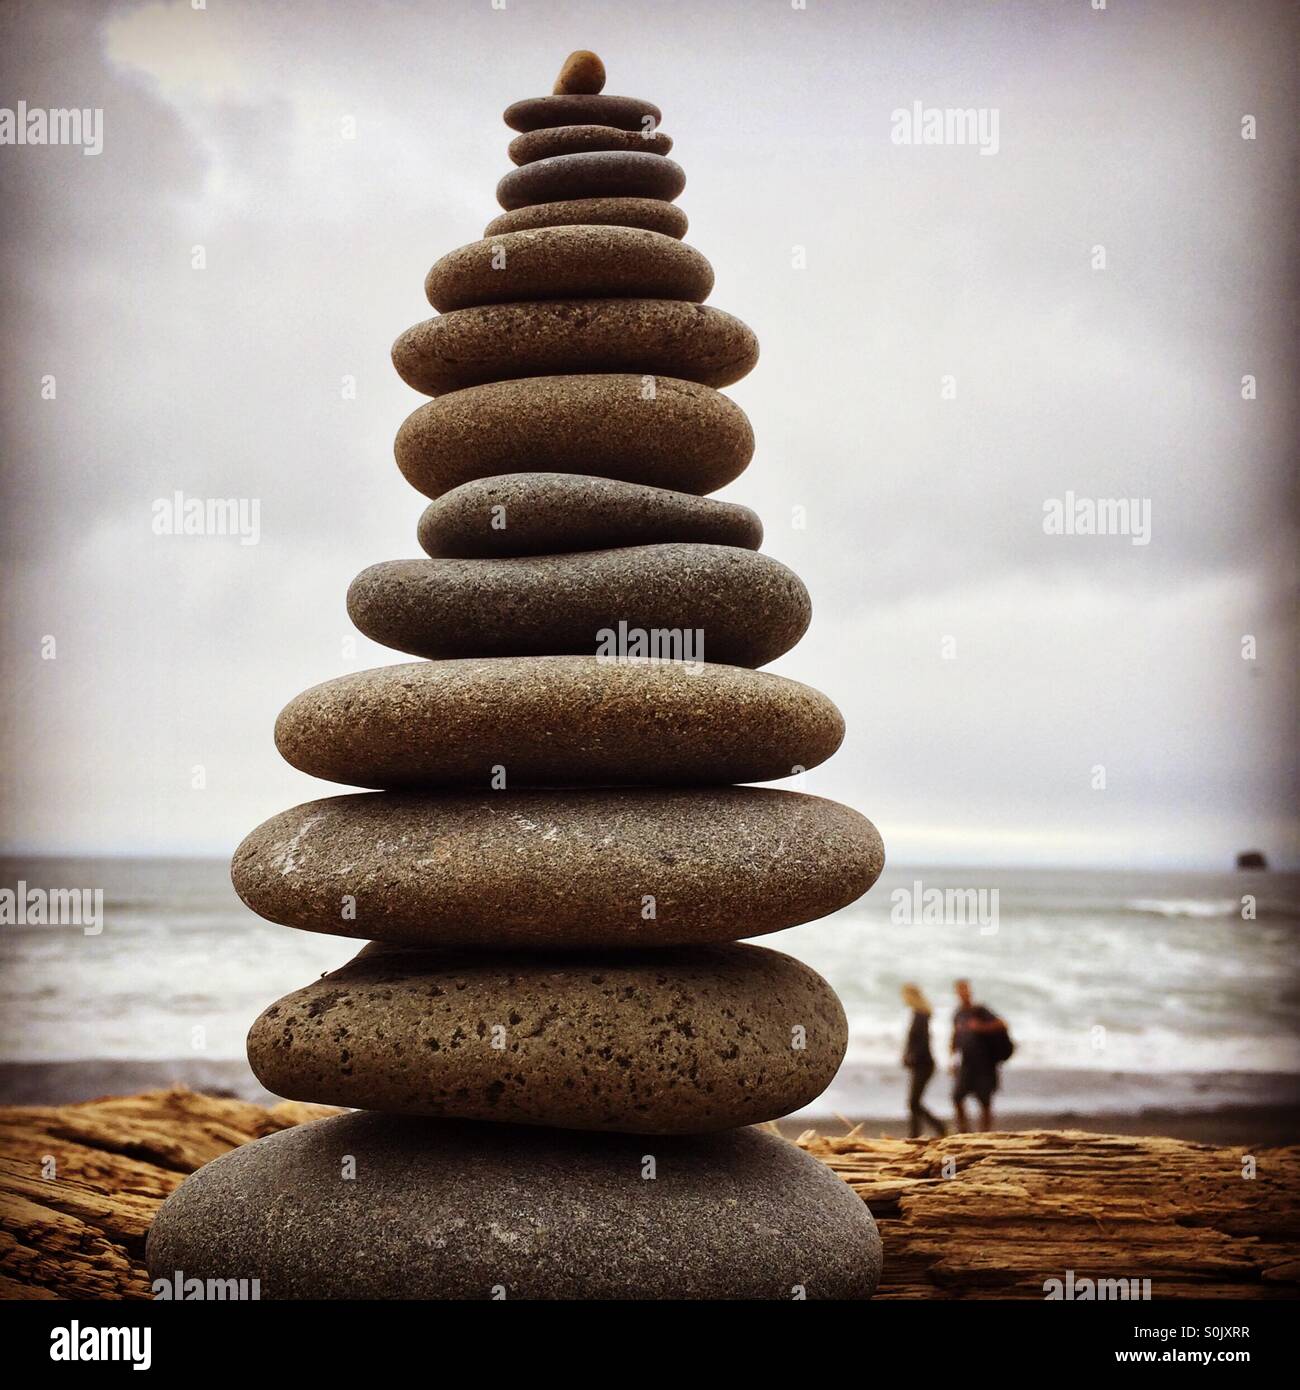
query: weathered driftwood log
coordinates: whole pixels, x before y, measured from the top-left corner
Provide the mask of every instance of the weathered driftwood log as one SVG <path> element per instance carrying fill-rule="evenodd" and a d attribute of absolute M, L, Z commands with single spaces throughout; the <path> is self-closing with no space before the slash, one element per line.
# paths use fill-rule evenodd
<path fill-rule="evenodd" d="M 1300 1147 L 1255 1153 L 1255 1170 L 1234 1150 L 1167 1140 L 1037 1131 L 917 1141 L 819 1136 L 810 1131 L 797 1141 L 832 1167 L 869 1203 L 887 1245 L 885 1274 L 878 1298 L 1041 1297 L 1049 1279 L 1150 1279 L 1152 1297 L 1294 1297 L 1300 1294 Z M 157 1205 L 192 1169 L 236 1146 L 330 1112 L 327 1107 L 287 1103 L 270 1108 L 176 1090 L 67 1106 L 0 1108 L 0 1297 L 149 1297 L 142 1262 L 145 1235 Z"/>
<path fill-rule="evenodd" d="M 1099 1135 L 1075 1131 L 1028 1131 L 917 1140 L 824 1137 L 808 1131 L 797 1142 L 832 1166 L 867 1202 L 880 1226 L 887 1256 L 878 1298 L 1044 1298 L 1047 1280 L 1089 1280 L 1150 1280 L 1150 1298 L 1294 1298 L 1300 1294 L 1300 1147 L 1268 1149 L 1254 1153 L 1169 1139 Z"/>

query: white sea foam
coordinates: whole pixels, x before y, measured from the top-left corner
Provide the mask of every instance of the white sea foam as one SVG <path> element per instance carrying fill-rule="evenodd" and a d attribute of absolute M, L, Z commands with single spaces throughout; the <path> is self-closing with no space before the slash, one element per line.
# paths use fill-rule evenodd
<path fill-rule="evenodd" d="M 1008 1019 L 1018 1049 L 1008 1074 L 1061 1070 L 1094 1075 L 1102 1087 L 1106 1074 L 1149 1075 L 1151 1099 L 1159 1101 L 1163 1074 L 1300 1072 L 1300 1023 L 1295 1006 L 1300 915 L 1300 878 L 1280 874 L 1232 875 L 939 872 L 893 869 L 864 901 L 830 918 L 764 938 L 761 943 L 800 957 L 827 977 L 845 1002 L 852 1040 L 839 1092 L 870 1072 L 894 1087 L 906 1018 L 898 993 L 902 982 L 918 982 L 934 1002 L 933 1045 L 941 1064 L 946 1055 L 954 978 L 970 978 L 979 997 Z M 49 927 L 0 929 L 0 1061 L 147 1060 L 242 1063 L 246 1030 L 267 1003 L 351 958 L 358 943 L 274 926 L 246 911 L 230 888 L 224 865 L 207 861 L 0 861 L 0 882 L 87 884 L 105 889 L 104 930 L 97 938 Z M 969 925 L 902 925 L 890 921 L 890 891 L 919 879 L 929 886 L 1000 890 L 1000 923 L 994 935 Z M 1240 892 L 1256 897 L 1257 919 L 1240 919 Z"/>

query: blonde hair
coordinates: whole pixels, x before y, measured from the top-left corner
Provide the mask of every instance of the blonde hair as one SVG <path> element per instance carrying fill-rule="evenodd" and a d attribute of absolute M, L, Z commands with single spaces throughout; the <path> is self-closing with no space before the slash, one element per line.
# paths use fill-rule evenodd
<path fill-rule="evenodd" d="M 932 1013 L 932 1009 L 925 995 L 917 985 L 912 983 L 906 983 L 901 988 L 901 995 L 904 1003 L 916 1011 L 927 1015 Z"/>

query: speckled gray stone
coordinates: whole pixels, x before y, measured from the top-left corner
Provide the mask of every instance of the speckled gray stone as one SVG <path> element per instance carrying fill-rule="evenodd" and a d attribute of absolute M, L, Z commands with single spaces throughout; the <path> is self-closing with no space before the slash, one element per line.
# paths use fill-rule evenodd
<path fill-rule="evenodd" d="M 290 702 L 275 724 L 276 747 L 292 766 L 322 779 L 369 788 L 507 787 L 642 784 L 716 784 L 775 781 L 819 764 L 832 755 L 843 739 L 843 718 L 829 699 L 806 685 L 767 673 L 707 663 L 618 664 L 583 655 L 418 662 L 352 673 L 309 689 Z"/>
<path fill-rule="evenodd" d="M 498 559 L 417 559 L 382 562 L 365 570 L 352 582 L 347 599 L 349 617 L 362 633 L 385 646 L 427 658 L 599 653 L 607 631 L 629 630 L 702 630 L 702 659 L 728 665 L 759 667 L 790 650 L 806 630 L 812 610 L 808 593 L 798 575 L 767 555 L 734 547 L 690 544 L 663 544 L 559 555 Z"/>
<path fill-rule="evenodd" d="M 795 1299 L 866 1299 L 881 1276 L 881 1243 L 868 1207 L 828 1166 L 783 1138 L 753 1127 L 701 1136 L 633 1136 L 358 1113 L 286 1129 L 226 1154 L 185 1179 L 159 1210 L 147 1239 L 149 1277 L 257 1278 L 263 1299 Z"/>
<path fill-rule="evenodd" d="M 516 136 L 508 145 L 508 154 L 514 164 L 522 166 L 541 159 L 579 152 L 629 150 L 666 156 L 674 145 L 671 137 L 659 131 L 626 131 L 604 126 L 590 125 L 575 125 L 536 130 Z"/>
<path fill-rule="evenodd" d="M 611 197 L 643 197 L 670 202 L 680 195 L 686 183 L 685 171 L 675 161 L 654 152 L 634 150 L 586 151 L 540 159 L 510 171 L 499 180 L 496 191 L 497 202 L 507 211 L 530 205 L 580 198 Z"/>
<path fill-rule="evenodd" d="M 434 308 L 444 312 L 483 304 L 554 298 L 641 297 L 699 302 L 706 298 L 713 286 L 713 271 L 707 260 L 696 250 L 660 233 L 625 227 L 571 226 L 520 231 L 482 240 L 454 250 L 434 264 L 425 280 L 425 294 Z"/>
<path fill-rule="evenodd" d="M 524 377 L 597 372 L 637 373 L 648 376 L 666 375 L 719 388 L 742 379 L 758 361 L 758 343 L 751 330 L 737 318 L 709 306 L 661 299 L 610 298 L 485 305 L 455 311 L 418 323 L 401 335 L 393 345 L 392 360 L 401 378 L 413 388 L 434 396 L 477 384 Z"/>
<path fill-rule="evenodd" d="M 588 474 L 698 494 L 713 492 L 740 474 L 753 456 L 754 436 L 746 415 L 732 400 L 705 386 L 668 377 L 655 378 L 651 394 L 643 376 L 611 374 L 538 377 L 493 383 L 456 392 L 423 404 L 406 419 L 395 438 L 395 454 L 402 473 L 416 489 L 434 498 L 465 482 L 484 477 L 541 471 Z"/>
<path fill-rule="evenodd" d="M 586 475 L 562 473 L 520 473 L 479 479 L 460 485 L 427 506 L 416 531 L 422 548 L 433 558 L 484 558 L 561 553 L 624 546 L 674 542 L 697 542 L 758 549 L 763 537 L 762 521 L 751 508 L 681 492 Z"/>
<path fill-rule="evenodd" d="M 271 818 L 242 841 L 232 861 L 232 881 L 246 905 L 274 922 L 322 933 L 420 946 L 551 947 L 682 945 L 750 938 L 825 916 L 862 896 L 878 876 L 885 859 L 880 838 L 872 823 L 846 806 L 800 793 L 748 787 L 420 794 L 358 793 L 306 803 Z"/>
<path fill-rule="evenodd" d="M 509 106 L 502 117 L 511 129 L 522 132 L 578 124 L 610 126 L 627 130 L 655 129 L 661 121 L 662 113 L 654 103 L 635 98 L 604 94 L 564 94 L 522 99 Z"/>
<path fill-rule="evenodd" d="M 560 225 L 627 225 L 660 232 L 681 239 L 688 229 L 688 217 L 676 204 L 642 198 L 587 198 L 533 205 L 500 214 L 485 226 L 484 237 L 527 228 Z"/>
<path fill-rule="evenodd" d="M 655 950 L 568 953 L 428 952 L 370 944 L 348 965 L 273 1003 L 254 1023 L 248 1038 L 249 1065 L 268 1091 L 289 1098 L 397 1113 L 648 1134 L 707 1133 L 775 1119 L 811 1103 L 830 1084 L 847 1048 L 845 1013 L 828 983 L 803 963 L 763 947 L 733 944 Z"/>

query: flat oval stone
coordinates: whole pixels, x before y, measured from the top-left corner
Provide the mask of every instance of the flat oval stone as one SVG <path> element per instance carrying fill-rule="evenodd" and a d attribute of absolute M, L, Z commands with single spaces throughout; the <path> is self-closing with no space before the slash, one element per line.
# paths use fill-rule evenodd
<path fill-rule="evenodd" d="M 829 698 L 796 681 L 739 667 L 664 661 L 652 664 L 619 663 L 586 656 L 543 656 L 418 662 L 352 673 L 311 688 L 291 701 L 276 720 L 275 739 L 280 753 L 295 768 L 325 780 L 372 788 L 500 787 L 540 786 L 765 782 L 796 774 L 829 758 L 843 741 L 844 720 Z"/>
<path fill-rule="evenodd" d="M 709 306 L 661 299 L 610 298 L 485 305 L 453 311 L 415 325 L 400 336 L 392 348 L 392 360 L 400 377 L 415 389 L 433 396 L 484 383 L 525 377 L 606 372 L 672 376 L 717 388 L 731 384 L 748 374 L 758 359 L 758 341 L 741 320 Z"/>
<path fill-rule="evenodd" d="M 428 505 L 419 522 L 417 535 L 423 550 L 432 557 L 492 558 L 560 553 L 668 542 L 698 542 L 758 549 L 764 536 L 761 520 L 751 508 L 681 492 L 588 475 L 538 472 L 489 477 L 464 483 Z"/>
<path fill-rule="evenodd" d="M 660 124 L 662 113 L 654 103 L 635 98 L 603 94 L 560 94 L 519 100 L 506 109 L 503 119 L 511 129 L 522 132 L 575 124 L 610 126 L 627 130 L 653 129 Z"/>
<path fill-rule="evenodd" d="M 625 227 L 573 226 L 520 231 L 482 240 L 453 251 L 436 262 L 426 277 L 425 292 L 432 306 L 444 312 L 476 305 L 551 298 L 634 297 L 702 302 L 713 287 L 714 276 L 709 262 L 696 250 L 660 233 Z"/>
<path fill-rule="evenodd" d="M 746 787 L 415 794 L 390 792 L 354 793 L 300 805 L 268 820 L 242 841 L 232 861 L 232 883 L 247 906 L 269 920 L 316 933 L 418 946 L 578 948 L 686 945 L 750 938 L 822 917 L 861 897 L 878 877 L 885 858 L 880 838 L 869 820 L 843 805 L 799 793 Z"/>
<path fill-rule="evenodd" d="M 653 1146 L 655 1180 L 647 1182 L 645 1137 L 431 1119 L 361 1112 L 288 1128 L 227 1153 L 186 1178 L 159 1209 L 149 1234 L 146 1257 L 150 1278 L 257 1279 L 262 1299 L 547 1299 L 774 1299 L 866 1299 L 881 1275 L 881 1242 L 866 1204 L 827 1165 L 779 1136 L 752 1127 L 710 1135 L 658 1137 Z"/>
<path fill-rule="evenodd" d="M 422 404 L 406 419 L 396 435 L 395 456 L 403 475 L 417 490 L 434 499 L 464 483 L 486 477 L 540 471 L 585 474 L 698 494 L 710 493 L 736 478 L 746 468 L 754 449 L 754 435 L 746 415 L 732 400 L 705 386 L 669 377 L 656 378 L 651 395 L 642 376 L 611 373 L 540 377 L 499 382 L 462 390 Z"/>
<path fill-rule="evenodd" d="M 513 170 L 501 178 L 495 191 L 499 205 L 507 210 L 535 204 L 594 197 L 634 197 L 673 201 L 685 189 L 686 177 L 680 165 L 662 155 L 646 151 L 624 150 L 620 151 L 588 151 L 543 158 Z"/>
<path fill-rule="evenodd" d="M 733 944 L 640 951 L 548 953 L 422 951 L 370 944 L 352 962 L 270 1005 L 254 1023 L 248 1037 L 249 1065 L 266 1089 L 282 1097 L 392 1113 L 659 1135 L 713 1132 L 775 1119 L 811 1103 L 831 1082 L 846 1050 L 849 1030 L 840 1001 L 822 976 L 790 957 L 758 946 Z"/>
<path fill-rule="evenodd" d="M 697 634 L 694 657 L 729 665 L 759 667 L 791 649 L 806 630 L 811 614 L 810 598 L 799 576 L 769 556 L 733 547 L 687 544 L 663 544 L 559 555 L 499 559 L 422 559 L 381 562 L 361 572 L 349 588 L 347 607 L 353 623 L 368 637 L 394 649 L 433 659 L 475 656 L 594 654 L 609 650 L 607 632 L 690 630 Z"/>
<path fill-rule="evenodd" d="M 488 237 L 512 231 L 544 226 L 567 225 L 626 225 L 659 232 L 681 239 L 689 228 L 686 214 L 676 205 L 652 199 L 615 197 L 579 199 L 532 205 L 503 213 L 488 223 L 483 233 Z"/>
<path fill-rule="evenodd" d="M 531 131 L 515 137 L 508 146 L 508 155 L 516 165 L 525 165 L 538 160 L 573 153 L 629 150 L 667 155 L 674 144 L 671 137 L 658 131 L 626 131 L 599 125 L 577 125 Z"/>

